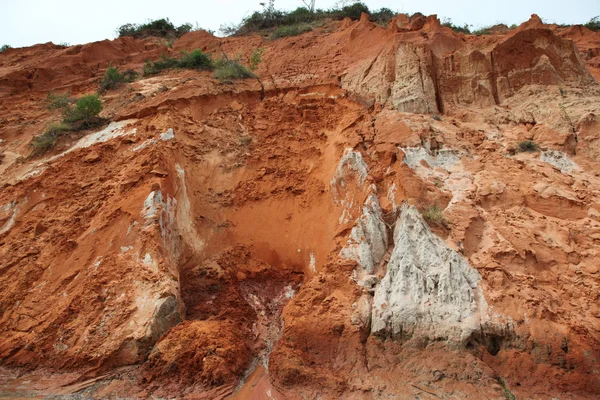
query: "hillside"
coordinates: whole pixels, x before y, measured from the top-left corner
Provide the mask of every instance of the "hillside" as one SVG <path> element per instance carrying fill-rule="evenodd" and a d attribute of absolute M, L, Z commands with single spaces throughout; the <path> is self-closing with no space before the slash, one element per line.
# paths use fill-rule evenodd
<path fill-rule="evenodd" d="M 318 399 L 458 398 L 519 399 L 597 399 L 600 394 L 600 35 L 582 26 L 547 26 L 535 15 L 516 29 L 484 36 L 464 35 L 442 25 L 437 17 L 397 15 L 386 27 L 375 24 L 364 13 L 360 20 L 330 21 L 301 35 L 272 40 L 257 34 L 219 38 L 204 31 L 188 32 L 168 46 L 161 39 L 128 37 L 68 47 L 48 43 L 0 52 L 0 397 L 59 396 L 54 398 Z M 102 93 L 101 119 L 58 136 L 49 152 L 32 154 L 33 139 L 62 118 L 61 111 L 48 109 L 48 99 L 61 93 L 76 98 L 96 92 L 106 69 L 135 70 L 139 78 Z M 220 80 L 210 71 L 171 68 L 154 75 L 142 75 L 145 61 L 196 49 L 216 58 L 224 54 L 248 66 L 259 53 L 255 78 Z"/>

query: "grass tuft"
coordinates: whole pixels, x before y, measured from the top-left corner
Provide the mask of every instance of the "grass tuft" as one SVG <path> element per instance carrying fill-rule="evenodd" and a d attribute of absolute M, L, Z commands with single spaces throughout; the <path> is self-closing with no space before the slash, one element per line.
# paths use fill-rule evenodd
<path fill-rule="evenodd" d="M 30 156 L 36 156 L 44 154 L 48 151 L 55 147 L 58 140 L 59 136 L 66 132 L 71 130 L 70 126 L 64 123 L 53 123 L 41 134 L 34 138 L 30 144 L 33 150 Z"/>
<path fill-rule="evenodd" d="M 134 81 L 137 77 L 137 73 L 132 70 L 126 70 L 123 74 L 115 67 L 109 67 L 106 71 L 104 76 L 100 83 L 99 92 L 102 93 L 116 88 L 120 86 L 124 83 Z"/>
<path fill-rule="evenodd" d="M 221 81 L 229 81 L 239 79 L 256 78 L 255 74 L 250 71 L 250 70 L 240 63 L 238 59 L 229 60 L 229 59 L 222 58 L 215 61 L 215 70 L 214 74 L 215 78 Z"/>
<path fill-rule="evenodd" d="M 196 49 L 189 53 L 183 51 L 180 59 L 167 57 L 166 53 L 162 55 L 160 59 L 154 62 L 147 60 L 144 66 L 144 75 L 154 75 L 164 70 L 179 68 L 186 69 L 209 70 L 215 69 L 210 55 L 204 53 L 198 49 Z"/>
<path fill-rule="evenodd" d="M 432 205 L 427 207 L 423 210 L 422 214 L 425 220 L 431 224 L 447 227 L 448 223 L 442 213 L 441 209 L 436 205 Z"/>
<path fill-rule="evenodd" d="M 526 140 L 519 143 L 518 148 L 519 152 L 534 152 L 538 150 L 538 147 L 536 143 L 530 140 Z"/>
<path fill-rule="evenodd" d="M 69 97 L 69 93 L 61 94 L 57 94 L 53 91 L 50 91 L 47 96 L 44 102 L 45 106 L 48 110 L 63 109 L 67 107 L 75 101 Z"/>

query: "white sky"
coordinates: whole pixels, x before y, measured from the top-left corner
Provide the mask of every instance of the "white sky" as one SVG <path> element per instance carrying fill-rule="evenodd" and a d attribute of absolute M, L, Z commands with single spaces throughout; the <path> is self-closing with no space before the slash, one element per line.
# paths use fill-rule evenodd
<path fill-rule="evenodd" d="M 46 42 L 78 44 L 114 38 L 116 28 L 126 23 L 140 23 L 152 19 L 167 17 L 176 25 L 188 22 L 193 24 L 197 22 L 200 27 L 217 31 L 222 24 L 236 23 L 253 11 L 261 9 L 260 0 L 93 0 L 0 0 L 0 9 L 3 18 L 0 27 L 0 46 L 6 43 L 16 48 Z M 547 22 L 566 23 L 583 23 L 600 13 L 600 0 L 422 0 L 416 1 L 400 0 L 364 0 L 371 10 L 386 7 L 395 11 L 411 13 L 436 14 L 441 18 L 451 18 L 456 25 L 467 23 L 479 27 L 503 22 L 509 25 L 527 20 L 532 13 L 536 13 Z M 301 0 L 275 0 L 276 8 L 290 10 L 302 5 Z M 336 0 L 316 0 L 317 8 L 330 8 L 336 4 Z"/>

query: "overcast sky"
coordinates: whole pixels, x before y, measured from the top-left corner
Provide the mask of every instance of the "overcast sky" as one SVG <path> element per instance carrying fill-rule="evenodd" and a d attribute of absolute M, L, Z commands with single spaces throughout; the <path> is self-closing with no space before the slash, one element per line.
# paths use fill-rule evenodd
<path fill-rule="evenodd" d="M 253 11 L 261 9 L 260 0 L 105 0 L 96 1 L 75 0 L 0 0 L 0 9 L 3 17 L 0 26 L 0 46 L 6 43 L 16 48 L 46 42 L 78 44 L 114 38 L 116 27 L 126 23 L 138 23 L 167 16 L 176 25 L 188 22 L 217 31 L 222 24 L 238 22 Z M 388 0 L 366 0 L 366 4 L 371 9 L 386 7 L 398 12 L 436 14 L 441 18 L 451 18 L 456 25 L 468 23 L 478 27 L 502 22 L 509 25 L 527 20 L 532 13 L 536 13 L 546 21 L 560 23 L 583 23 L 600 13 L 600 0 L 428 0 L 410 1 Z M 301 0 L 275 0 L 276 8 L 291 10 L 301 5 Z M 330 8 L 336 4 L 336 0 L 316 0 L 317 8 Z"/>

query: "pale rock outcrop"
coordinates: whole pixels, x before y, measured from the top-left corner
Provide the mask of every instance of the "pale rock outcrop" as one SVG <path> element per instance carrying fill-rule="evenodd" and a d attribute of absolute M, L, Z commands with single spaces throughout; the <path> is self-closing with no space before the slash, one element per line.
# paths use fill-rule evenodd
<path fill-rule="evenodd" d="M 338 185 L 342 187 L 346 185 L 348 175 L 356 175 L 360 184 L 364 183 L 368 174 L 368 170 L 361 153 L 350 148 L 347 148 L 339 162 L 335 172 L 335 174 L 330 183 L 331 187 L 335 189 Z"/>
<path fill-rule="evenodd" d="M 500 41 L 493 45 L 466 46 L 458 37 L 440 34 L 439 20 L 428 18 L 426 25 L 417 25 L 405 30 L 406 21 L 396 27 L 398 40 L 393 44 L 381 49 L 377 54 L 363 60 L 347 72 L 342 79 L 342 87 L 364 99 L 390 105 L 399 112 L 430 114 L 446 112 L 464 106 L 486 108 L 501 104 L 525 87 L 532 85 L 563 85 L 578 86 L 592 83 L 593 79 L 573 43 L 558 36 L 551 30 L 537 23 L 527 24 L 508 34 Z M 423 33 L 421 40 L 416 38 L 412 29 L 418 29 Z"/>
<path fill-rule="evenodd" d="M 548 150 L 542 152 L 540 156 L 541 161 L 547 162 L 558 169 L 563 173 L 568 173 L 579 167 L 563 152 L 554 150 Z"/>
<path fill-rule="evenodd" d="M 387 228 L 382 218 L 382 211 L 376 194 L 371 194 L 367 199 L 363 207 L 363 213 L 358 219 L 355 226 L 352 229 L 347 245 L 339 252 L 342 258 L 354 260 L 358 262 L 366 274 L 373 274 L 383 258 L 387 249 L 388 241 Z"/>
<path fill-rule="evenodd" d="M 341 205 L 343 209 L 339 219 L 340 224 L 351 222 L 360 212 L 360 204 L 364 198 L 361 193 L 368 194 L 369 186 L 365 185 L 368 175 L 368 168 L 360 152 L 347 148 L 339 162 L 334 174 L 330 182 L 330 186 L 333 199 L 336 204 Z"/>
<path fill-rule="evenodd" d="M 436 340 L 444 340 L 457 345 L 464 345 L 487 318 L 487 305 L 478 284 L 482 276 L 460 255 L 451 249 L 439 238 L 432 233 L 415 207 L 404 205 L 395 227 L 394 238 L 395 246 L 387 266 L 387 272 L 379 285 L 375 290 L 372 313 L 371 333 L 384 337 L 389 336 L 400 339 L 421 338 Z"/>
<path fill-rule="evenodd" d="M 396 61 L 395 80 L 391 87 L 391 91 L 390 100 L 395 109 L 401 112 L 416 113 L 427 114 L 440 112 L 436 103 L 436 90 L 432 73 L 433 67 L 433 56 L 431 52 L 427 47 L 415 45 L 408 43 L 399 44 L 396 54 Z"/>
<path fill-rule="evenodd" d="M 421 165 L 421 161 L 425 161 L 430 167 L 439 167 L 447 171 L 453 166 L 460 161 L 461 156 L 457 151 L 449 149 L 442 149 L 433 154 L 424 147 L 417 147 L 413 148 L 401 148 L 405 155 L 404 160 L 405 163 L 414 170 Z"/>

